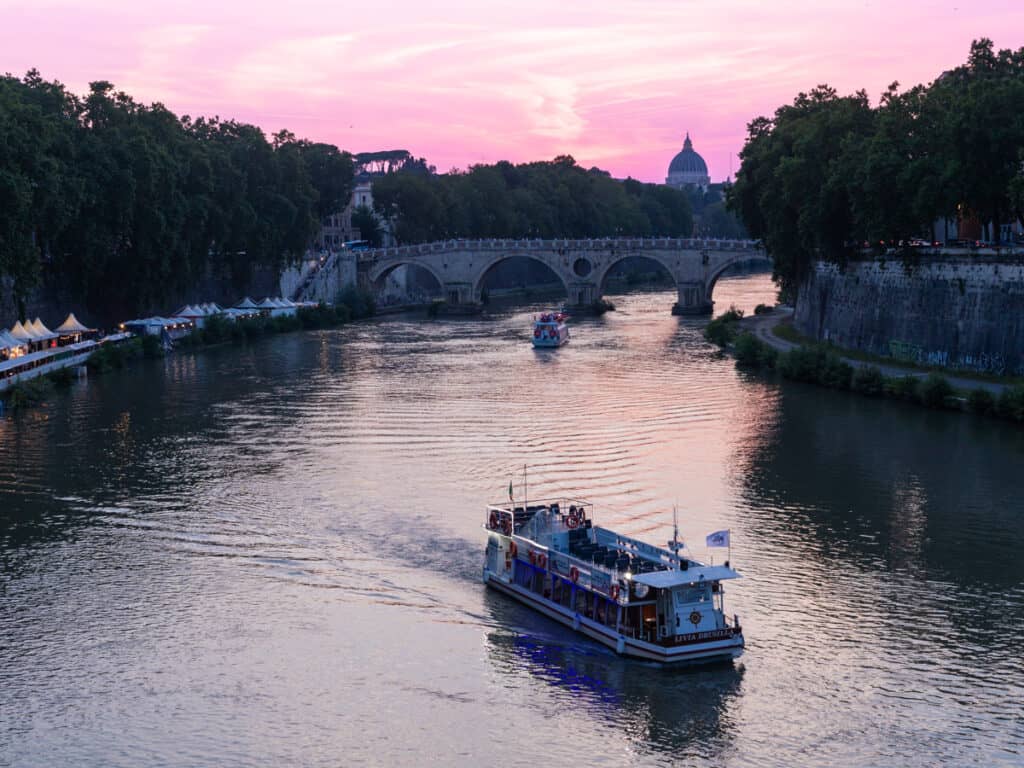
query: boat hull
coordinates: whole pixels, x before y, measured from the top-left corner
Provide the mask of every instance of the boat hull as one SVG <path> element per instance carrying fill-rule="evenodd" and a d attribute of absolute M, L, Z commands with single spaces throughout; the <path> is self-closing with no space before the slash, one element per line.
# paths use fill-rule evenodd
<path fill-rule="evenodd" d="M 515 599 L 548 617 L 610 648 L 621 656 L 668 665 L 689 665 L 711 663 L 732 660 L 739 657 L 743 652 L 744 642 L 742 634 L 735 635 L 726 640 L 717 640 L 688 644 L 684 646 L 666 647 L 622 635 L 613 629 L 585 617 L 527 590 L 497 577 L 484 569 L 484 583 L 495 590 Z"/>
<path fill-rule="evenodd" d="M 553 340 L 551 339 L 533 339 L 533 347 L 540 349 L 551 349 L 561 347 L 569 342 L 569 337 Z"/>

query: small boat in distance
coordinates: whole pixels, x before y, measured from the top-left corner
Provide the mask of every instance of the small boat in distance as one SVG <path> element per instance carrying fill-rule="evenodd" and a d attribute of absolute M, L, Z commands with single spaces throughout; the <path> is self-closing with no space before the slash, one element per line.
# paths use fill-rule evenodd
<path fill-rule="evenodd" d="M 568 316 L 562 312 L 548 312 L 535 317 L 533 329 L 533 347 L 538 348 L 557 348 L 569 342 L 570 337 L 569 330 L 565 322 Z"/>
<path fill-rule="evenodd" d="M 577 500 L 562 499 L 532 502 L 528 505 L 489 504 L 484 525 L 488 537 L 483 574 L 484 583 L 616 651 L 621 656 L 674 665 L 730 660 L 742 655 L 744 639 L 738 616 L 725 616 L 723 582 L 741 576 L 728 565 L 706 565 L 680 555 L 676 536 L 665 550 L 592 524 L 592 504 Z"/>

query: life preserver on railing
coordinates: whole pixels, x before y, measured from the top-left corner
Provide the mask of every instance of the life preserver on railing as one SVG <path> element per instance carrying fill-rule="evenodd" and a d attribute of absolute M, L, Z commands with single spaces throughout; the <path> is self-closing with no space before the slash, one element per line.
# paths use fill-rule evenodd
<path fill-rule="evenodd" d="M 567 519 L 567 524 L 568 528 L 572 529 L 576 529 L 579 525 L 579 521 L 576 515 L 570 514 Z"/>
<path fill-rule="evenodd" d="M 513 539 L 510 543 L 509 551 L 512 557 L 516 557 L 518 553 L 518 548 L 516 543 Z"/>
<path fill-rule="evenodd" d="M 536 565 L 537 563 L 537 555 L 532 549 L 528 551 L 528 556 L 531 564 Z"/>
<path fill-rule="evenodd" d="M 492 529 L 497 529 L 499 524 L 499 520 L 498 515 L 496 511 L 491 511 L 489 519 L 489 527 Z"/>
<path fill-rule="evenodd" d="M 506 519 L 502 521 L 502 531 L 507 535 L 511 535 L 512 531 L 512 523 L 511 519 Z"/>
<path fill-rule="evenodd" d="M 572 566 L 569 571 L 569 575 L 572 582 L 575 583 L 578 581 L 579 575 L 579 571 L 576 566 Z"/>
<path fill-rule="evenodd" d="M 543 553 L 539 553 L 537 556 L 537 563 L 538 567 L 542 569 L 546 569 L 547 561 L 547 556 Z"/>
<path fill-rule="evenodd" d="M 534 337 L 536 338 L 540 338 L 541 336 L 541 330 L 539 329 L 535 329 L 534 333 Z"/>
<path fill-rule="evenodd" d="M 617 585 L 612 585 L 609 592 L 610 596 L 613 601 L 617 601 L 619 597 L 620 593 L 620 587 Z"/>

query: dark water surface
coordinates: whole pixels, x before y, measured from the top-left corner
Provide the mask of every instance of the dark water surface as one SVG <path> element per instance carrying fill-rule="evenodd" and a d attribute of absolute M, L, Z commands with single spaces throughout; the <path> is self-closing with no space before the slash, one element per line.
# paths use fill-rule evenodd
<path fill-rule="evenodd" d="M 670 317 L 671 294 L 642 293 L 616 298 L 618 313 L 573 322 L 573 342 L 561 351 L 535 352 L 528 346 L 530 309 L 510 310 L 494 319 L 426 323 L 397 318 L 172 357 L 78 384 L 46 406 L 0 422 L 0 763 L 19 766 L 430 765 L 1021 766 L 1024 757 L 1024 434 L 1006 425 L 769 381 L 744 374 L 702 341 L 699 321 Z M 727 609 L 741 615 L 748 651 L 736 665 L 669 672 L 622 660 L 481 586 L 483 505 L 506 495 L 510 474 L 530 464 L 530 496 L 575 494 L 596 501 L 598 521 L 658 544 L 671 536 L 671 506 L 677 499 L 692 557 L 704 558 L 703 534 L 722 527 L 733 530 L 733 561 L 744 575 L 727 593 Z M 773 294 L 766 275 L 721 280 L 714 296 L 720 308 L 734 302 L 748 310 Z"/>

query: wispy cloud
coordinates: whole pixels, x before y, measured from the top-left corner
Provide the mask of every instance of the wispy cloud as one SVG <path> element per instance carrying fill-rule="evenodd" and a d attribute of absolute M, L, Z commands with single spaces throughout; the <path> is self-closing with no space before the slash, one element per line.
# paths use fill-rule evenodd
<path fill-rule="evenodd" d="M 718 0 L 714 3 L 673 0 L 560 0 L 520 0 L 513 2 L 378 0 L 373 3 L 300 0 L 257 7 L 239 0 L 181 0 L 141 4 L 134 0 L 0 0 L 2 66 L 18 73 L 34 67 L 79 89 L 92 79 L 110 79 L 142 101 L 162 100 L 178 113 L 216 113 L 259 123 L 269 132 L 283 127 L 355 150 L 405 145 L 443 168 L 499 159 L 524 160 L 569 152 L 585 165 L 600 163 L 617 175 L 659 180 L 688 128 L 718 179 L 728 173 L 729 157 L 741 148 L 747 122 L 822 81 L 846 91 L 862 87 L 875 96 L 894 78 L 906 84 L 929 80 L 965 58 L 971 38 L 990 35 L 1002 47 L 1024 46 L 1024 9 L 1019 0 L 978 0 L 959 11 L 930 1 L 823 3 L 818 0 Z"/>

